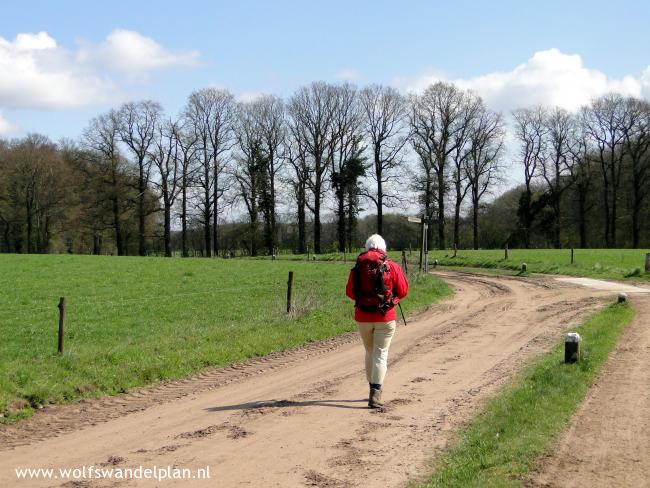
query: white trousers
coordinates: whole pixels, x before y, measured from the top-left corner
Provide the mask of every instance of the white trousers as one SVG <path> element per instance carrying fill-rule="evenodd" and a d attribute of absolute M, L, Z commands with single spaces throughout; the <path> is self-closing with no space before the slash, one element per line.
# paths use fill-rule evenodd
<path fill-rule="evenodd" d="M 368 382 L 374 384 L 382 384 L 387 370 L 388 351 L 396 328 L 396 320 L 386 322 L 356 322 L 365 348 L 365 369 Z"/>

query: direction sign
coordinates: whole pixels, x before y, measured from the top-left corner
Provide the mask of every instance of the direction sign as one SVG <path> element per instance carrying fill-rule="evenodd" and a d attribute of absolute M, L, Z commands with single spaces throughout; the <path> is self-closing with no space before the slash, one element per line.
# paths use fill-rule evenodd
<path fill-rule="evenodd" d="M 418 223 L 418 224 L 422 223 L 422 219 L 418 217 L 409 216 L 408 218 L 408 222 L 414 223 Z"/>

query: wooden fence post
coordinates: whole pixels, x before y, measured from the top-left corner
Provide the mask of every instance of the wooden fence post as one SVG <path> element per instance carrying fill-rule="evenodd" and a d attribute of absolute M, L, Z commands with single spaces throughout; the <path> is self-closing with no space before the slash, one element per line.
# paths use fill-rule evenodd
<path fill-rule="evenodd" d="M 505 260 L 508 260 L 508 253 L 509 255 L 508 248 L 508 243 L 506 243 L 505 246 L 504 254 L 505 258 Z"/>
<path fill-rule="evenodd" d="M 64 333 L 65 311 L 65 297 L 60 297 L 60 300 L 58 306 L 60 312 L 59 317 L 58 340 L 58 353 L 63 355 L 64 343 Z"/>
<path fill-rule="evenodd" d="M 286 311 L 287 309 L 287 314 L 289 314 L 291 310 L 292 292 L 293 281 L 294 275 L 293 271 L 289 271 L 288 277 L 287 298 L 287 304 Z"/>
<path fill-rule="evenodd" d="M 574 248 L 571 248 L 571 263 L 573 266 L 574 262 Z"/>
<path fill-rule="evenodd" d="M 402 250 L 402 267 L 405 274 L 408 274 L 408 263 L 405 250 Z"/>
<path fill-rule="evenodd" d="M 646 253 L 645 260 L 645 270 L 646 272 L 650 272 L 650 253 Z"/>

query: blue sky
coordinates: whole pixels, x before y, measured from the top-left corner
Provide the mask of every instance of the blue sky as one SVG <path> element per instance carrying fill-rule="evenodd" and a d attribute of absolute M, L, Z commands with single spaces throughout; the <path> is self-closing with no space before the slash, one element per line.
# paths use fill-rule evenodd
<path fill-rule="evenodd" d="M 77 137 L 90 117 L 129 98 L 155 98 L 172 114 L 177 112 L 191 91 L 210 84 L 226 87 L 243 99 L 264 91 L 288 96 L 298 85 L 315 80 L 351 80 L 360 85 L 372 82 L 393 84 L 405 92 L 437 79 L 450 79 L 476 90 L 498 109 L 508 110 L 529 100 L 575 106 L 573 102 L 611 89 L 643 96 L 650 94 L 650 36 L 647 32 L 650 2 L 565 1 L 561 2 L 467 1 L 445 2 L 332 1 L 324 2 L 271 1 L 207 2 L 187 0 L 150 2 L 46 1 L 10 2 L 2 6 L 0 21 L 0 133 L 8 136 L 40 131 L 53 137 Z M 18 35 L 46 32 L 35 55 L 16 39 Z M 130 53 L 130 41 L 146 46 Z M 146 56 L 140 70 L 136 53 Z M 19 74 L 28 65 L 29 75 Z"/>

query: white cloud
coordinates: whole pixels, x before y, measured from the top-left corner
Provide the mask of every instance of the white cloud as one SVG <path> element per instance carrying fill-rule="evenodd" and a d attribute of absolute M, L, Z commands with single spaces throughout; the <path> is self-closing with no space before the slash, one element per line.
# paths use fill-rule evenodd
<path fill-rule="evenodd" d="M 601 71 L 585 67 L 580 56 L 576 54 L 566 54 L 554 48 L 537 52 L 524 63 L 517 66 L 512 71 L 494 72 L 467 79 L 451 79 L 440 73 L 429 73 L 412 80 L 398 79 L 395 83 L 410 91 L 421 91 L 431 83 L 442 80 L 453 81 L 460 87 L 474 90 L 482 96 L 491 107 L 508 111 L 515 108 L 537 104 L 557 105 L 574 111 L 594 98 L 608 92 L 616 92 L 626 95 L 650 97 L 650 65 L 640 77 L 626 76 L 619 78 L 610 78 Z"/>
<path fill-rule="evenodd" d="M 84 44 L 77 55 L 79 62 L 94 62 L 115 71 L 119 71 L 132 75 L 141 75 L 152 71 L 169 68 L 186 67 L 193 67 L 199 64 L 199 52 L 195 50 L 171 50 L 167 49 L 152 39 L 137 32 L 121 29 L 114 29 L 100 45 Z"/>
<path fill-rule="evenodd" d="M 14 45 L 17 50 L 27 51 L 31 50 L 52 49 L 57 47 L 57 42 L 45 32 L 40 32 L 36 34 L 24 33 L 20 33 L 15 37 Z"/>
<path fill-rule="evenodd" d="M 0 107 L 47 109 L 73 108 L 103 101 L 115 94 L 116 89 L 111 81 L 87 70 L 75 63 L 68 51 L 59 47 L 54 39 L 44 32 L 36 34 L 20 34 L 12 41 L 0 38 Z"/>
<path fill-rule="evenodd" d="M 251 102 L 256 100 L 262 97 L 266 93 L 259 91 L 243 91 L 245 92 L 240 92 L 235 95 L 236 100 L 240 102 Z"/>
<path fill-rule="evenodd" d="M 198 51 L 175 51 L 166 49 L 152 39 L 132 31 L 116 29 L 102 42 L 95 45 L 80 41 L 80 45 L 73 50 L 62 47 L 46 32 L 18 34 L 13 41 L 0 37 L 0 108 L 25 108 L 41 110 L 68 109 L 117 102 L 123 98 L 119 74 L 126 74 L 128 78 L 143 79 L 152 71 L 169 68 L 189 67 L 198 65 L 199 55 Z"/>
<path fill-rule="evenodd" d="M 360 81 L 363 77 L 358 71 L 351 69 L 343 69 L 336 73 L 336 77 L 338 80 L 352 82 L 356 82 Z"/>
<path fill-rule="evenodd" d="M 649 65 L 643 73 L 641 78 L 642 90 L 642 96 L 645 98 L 650 100 L 650 67 Z"/>
<path fill-rule="evenodd" d="M 0 112 L 0 137 L 8 135 L 15 130 L 15 128 Z"/>

